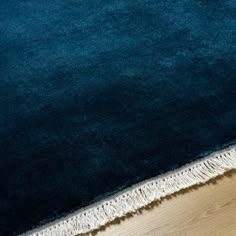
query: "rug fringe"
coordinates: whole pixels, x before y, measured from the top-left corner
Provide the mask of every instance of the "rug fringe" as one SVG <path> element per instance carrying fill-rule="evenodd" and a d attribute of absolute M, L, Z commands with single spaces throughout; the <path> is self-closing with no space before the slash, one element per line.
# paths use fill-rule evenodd
<path fill-rule="evenodd" d="M 64 218 L 58 220 L 33 231 L 24 234 L 22 235 L 39 236 L 74 236 L 79 234 L 86 233 L 99 228 L 104 225 L 120 217 L 124 216 L 128 213 L 134 212 L 141 208 L 146 206 L 154 201 L 159 200 L 166 196 L 177 192 L 180 190 L 204 183 L 211 179 L 224 174 L 225 172 L 236 168 L 236 144 L 220 151 L 211 154 L 203 159 L 193 162 L 178 169 L 145 181 L 131 187 L 119 193 L 96 204 L 92 205 L 85 209 L 82 209 Z"/>

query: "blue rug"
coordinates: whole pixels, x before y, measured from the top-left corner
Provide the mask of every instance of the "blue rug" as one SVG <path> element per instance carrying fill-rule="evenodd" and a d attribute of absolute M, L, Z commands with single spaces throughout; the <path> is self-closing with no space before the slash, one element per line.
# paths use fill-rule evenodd
<path fill-rule="evenodd" d="M 0 178 L 1 182 L 0 201 L 0 235 L 17 235 L 33 229 L 43 235 L 74 235 L 88 232 L 101 226 L 120 216 L 144 206 L 152 201 L 181 189 L 207 180 L 235 167 L 236 157 L 235 147 L 236 139 L 236 21 L 236 0 L 139 0 L 135 1 L 113 0 L 65 0 L 45 1 L 27 0 L 23 1 L 9 0 L 0 0 Z M 173 187 L 171 178 L 178 178 L 177 185 Z M 191 167 L 199 170 L 191 173 Z"/>

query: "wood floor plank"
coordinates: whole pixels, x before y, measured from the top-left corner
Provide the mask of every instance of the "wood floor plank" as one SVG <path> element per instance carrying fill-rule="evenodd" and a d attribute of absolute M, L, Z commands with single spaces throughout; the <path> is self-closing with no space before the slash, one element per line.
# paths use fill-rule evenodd
<path fill-rule="evenodd" d="M 236 236 L 236 172 L 231 173 L 218 180 L 214 183 L 210 183 L 201 187 L 189 190 L 188 192 L 182 194 L 178 194 L 172 198 L 163 200 L 158 206 L 156 206 L 149 210 L 145 210 L 141 213 L 130 218 L 124 220 L 117 224 L 113 224 L 107 227 L 102 231 L 96 232 L 96 236 L 171 236 L 231 236 Z"/>

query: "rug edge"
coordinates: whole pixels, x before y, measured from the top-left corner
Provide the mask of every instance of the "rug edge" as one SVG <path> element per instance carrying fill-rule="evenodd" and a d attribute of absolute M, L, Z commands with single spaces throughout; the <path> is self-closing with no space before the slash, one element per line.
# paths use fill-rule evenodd
<path fill-rule="evenodd" d="M 228 171 L 236 168 L 236 145 L 232 145 L 219 151 L 214 152 L 198 160 L 166 173 L 144 181 L 123 190 L 112 196 L 92 205 L 74 212 L 63 218 L 62 218 L 23 234 L 21 235 L 36 236 L 74 236 L 80 234 L 88 233 L 99 228 L 116 219 L 124 216 L 148 205 L 153 202 L 192 186 L 205 183 L 211 179 L 221 175 Z"/>

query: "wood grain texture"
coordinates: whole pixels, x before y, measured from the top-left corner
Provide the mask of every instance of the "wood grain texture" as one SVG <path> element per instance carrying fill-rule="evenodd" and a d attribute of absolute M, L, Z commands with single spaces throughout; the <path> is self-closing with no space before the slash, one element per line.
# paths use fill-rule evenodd
<path fill-rule="evenodd" d="M 191 189 L 186 192 L 178 194 L 168 199 L 164 199 L 161 203 L 148 210 L 146 209 L 140 213 L 120 221 L 105 227 L 105 229 L 92 233 L 98 236 L 170 236 L 206 236 L 236 236 L 236 173 L 232 172 L 221 178 L 200 187 Z"/>

